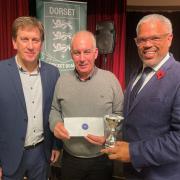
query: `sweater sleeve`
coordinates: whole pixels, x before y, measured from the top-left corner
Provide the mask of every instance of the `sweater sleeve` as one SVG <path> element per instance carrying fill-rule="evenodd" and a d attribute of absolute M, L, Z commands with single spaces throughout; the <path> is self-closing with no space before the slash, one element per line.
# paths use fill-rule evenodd
<path fill-rule="evenodd" d="M 61 107 L 60 105 L 58 96 L 60 83 L 60 78 L 59 78 L 56 84 L 56 85 L 53 98 L 51 109 L 49 117 L 49 122 L 51 131 L 53 132 L 55 127 L 56 123 L 60 121 L 62 122 L 63 120 L 62 121 Z"/>
<path fill-rule="evenodd" d="M 123 114 L 123 107 L 124 97 L 122 89 L 120 84 L 118 80 L 113 73 L 112 80 L 112 86 L 114 94 L 112 110 L 113 113 L 117 114 L 122 116 Z"/>

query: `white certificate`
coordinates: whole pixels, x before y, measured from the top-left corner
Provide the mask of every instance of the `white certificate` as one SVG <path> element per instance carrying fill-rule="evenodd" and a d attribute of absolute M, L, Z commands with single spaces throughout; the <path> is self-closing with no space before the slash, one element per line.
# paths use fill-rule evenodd
<path fill-rule="evenodd" d="M 64 125 L 66 129 L 67 129 L 71 137 L 72 136 L 87 136 L 85 135 L 90 134 L 98 136 L 104 136 L 104 123 L 103 118 L 95 117 L 72 117 L 70 118 L 64 118 Z"/>

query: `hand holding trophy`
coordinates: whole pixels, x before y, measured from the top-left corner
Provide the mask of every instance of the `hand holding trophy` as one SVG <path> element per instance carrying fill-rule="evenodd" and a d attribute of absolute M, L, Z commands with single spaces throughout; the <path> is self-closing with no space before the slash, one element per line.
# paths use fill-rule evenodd
<path fill-rule="evenodd" d="M 109 147 L 113 147 L 114 146 L 116 141 L 117 127 L 121 124 L 123 119 L 125 119 L 121 116 L 119 116 L 115 114 L 108 114 L 110 115 L 106 115 L 104 118 L 105 123 L 105 127 L 106 131 L 108 131 L 109 132 L 107 136 L 105 144 L 105 148 Z"/>

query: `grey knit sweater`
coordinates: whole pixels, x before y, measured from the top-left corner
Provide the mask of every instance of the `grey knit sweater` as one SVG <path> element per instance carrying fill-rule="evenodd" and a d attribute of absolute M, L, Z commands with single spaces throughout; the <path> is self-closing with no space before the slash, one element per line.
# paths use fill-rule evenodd
<path fill-rule="evenodd" d="M 89 80 L 85 81 L 80 81 L 77 77 L 74 71 L 63 74 L 58 80 L 56 85 L 49 121 L 51 130 L 53 131 L 56 123 L 59 121 L 63 121 L 63 117 L 103 117 L 108 114 L 114 113 L 122 115 L 123 101 L 123 93 L 119 82 L 113 73 L 97 68 L 97 70 Z M 81 157 L 86 158 L 95 157 L 100 155 L 100 150 L 102 147 L 90 143 L 82 137 L 71 137 L 70 140 L 64 141 L 64 149 L 72 155 L 77 157 Z"/>

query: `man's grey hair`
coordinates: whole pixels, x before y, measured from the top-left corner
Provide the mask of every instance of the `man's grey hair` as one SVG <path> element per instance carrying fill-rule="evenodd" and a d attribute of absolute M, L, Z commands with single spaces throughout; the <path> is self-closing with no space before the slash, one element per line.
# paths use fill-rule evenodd
<path fill-rule="evenodd" d="M 173 33 L 172 24 L 170 20 L 166 17 L 160 14 L 151 14 L 144 16 L 138 23 L 136 28 L 136 32 L 138 35 L 139 29 L 139 28 L 143 23 L 153 21 L 159 21 L 164 24 L 167 28 L 167 33 L 173 34 L 171 33 Z"/>
<path fill-rule="evenodd" d="M 85 30 L 82 30 L 77 32 L 72 36 L 70 46 L 72 50 L 72 45 L 75 38 L 77 36 L 80 34 L 89 35 L 92 39 L 93 44 L 93 48 L 96 48 L 96 39 L 93 33 L 89 31 Z"/>

